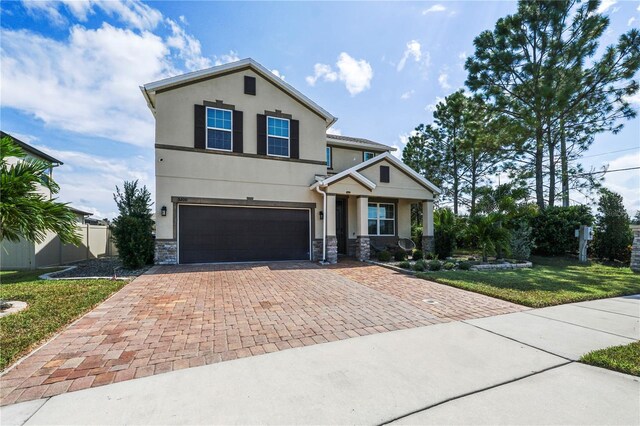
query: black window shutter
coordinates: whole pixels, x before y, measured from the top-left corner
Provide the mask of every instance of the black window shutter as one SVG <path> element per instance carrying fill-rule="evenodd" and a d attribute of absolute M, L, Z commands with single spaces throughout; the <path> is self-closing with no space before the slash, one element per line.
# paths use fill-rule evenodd
<path fill-rule="evenodd" d="M 206 147 L 206 109 L 204 105 L 199 105 L 195 104 L 194 107 L 194 148 L 205 149 Z"/>
<path fill-rule="evenodd" d="M 254 77 L 248 76 L 244 76 L 244 93 L 250 95 L 256 95 L 256 78 Z"/>
<path fill-rule="evenodd" d="M 257 114 L 257 155 L 266 155 L 267 151 L 267 142 L 266 115 L 261 114 Z"/>
<path fill-rule="evenodd" d="M 239 153 L 243 153 L 243 112 L 234 110 L 233 113 L 233 152 Z"/>
<path fill-rule="evenodd" d="M 380 182 L 389 183 L 390 181 L 390 170 L 388 166 L 380 166 Z"/>
<path fill-rule="evenodd" d="M 299 120 L 290 120 L 290 158 L 299 159 Z"/>

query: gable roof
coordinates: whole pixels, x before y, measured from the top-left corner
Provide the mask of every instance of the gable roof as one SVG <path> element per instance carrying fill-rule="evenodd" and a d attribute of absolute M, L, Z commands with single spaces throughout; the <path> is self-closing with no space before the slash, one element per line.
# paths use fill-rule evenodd
<path fill-rule="evenodd" d="M 176 76 L 145 84 L 140 87 L 150 109 L 155 114 L 155 96 L 158 91 L 164 91 L 169 90 L 189 84 L 193 84 L 227 74 L 241 71 L 247 69 L 251 69 L 262 77 L 270 82 L 314 112 L 325 119 L 328 127 L 337 121 L 335 117 L 282 79 L 276 76 L 269 70 L 251 58 L 247 58 L 238 61 L 225 64 Z"/>
<path fill-rule="evenodd" d="M 395 151 L 398 149 L 386 145 L 363 138 L 359 138 L 332 134 L 327 134 L 327 143 L 332 145 L 343 146 L 355 147 L 362 148 L 368 148 L 373 150 L 390 151 Z"/>
<path fill-rule="evenodd" d="M 11 135 L 4 132 L 5 131 L 0 131 L 0 138 L 9 137 L 19 146 L 25 151 L 33 155 L 55 164 L 62 165 L 63 162 L 45 153 L 22 141 Z"/>
<path fill-rule="evenodd" d="M 319 186 L 324 187 L 328 186 L 348 176 L 352 177 L 371 190 L 375 188 L 375 184 L 358 172 L 376 163 L 386 159 L 400 170 L 411 177 L 420 184 L 435 194 L 440 194 L 442 191 L 434 184 L 420 175 L 408 166 L 396 158 L 389 152 L 381 154 L 332 176 L 318 181 L 311 185 L 310 189 L 314 189 Z M 372 188 L 362 182 L 357 176 L 361 177 L 374 186 Z"/>

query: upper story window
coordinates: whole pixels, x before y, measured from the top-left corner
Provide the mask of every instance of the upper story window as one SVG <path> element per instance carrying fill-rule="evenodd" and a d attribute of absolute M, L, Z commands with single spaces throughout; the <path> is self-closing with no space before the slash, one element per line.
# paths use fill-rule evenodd
<path fill-rule="evenodd" d="M 330 147 L 326 147 L 326 158 L 327 168 L 331 169 L 332 167 L 332 148 Z"/>
<path fill-rule="evenodd" d="M 368 203 L 368 231 L 369 235 L 395 235 L 395 205 L 390 203 Z"/>
<path fill-rule="evenodd" d="M 267 117 L 267 155 L 285 157 L 289 157 L 290 134 L 289 133 L 290 123 L 288 119 L 277 118 L 273 117 Z"/>
<path fill-rule="evenodd" d="M 366 161 L 374 157 L 375 157 L 375 153 L 371 152 L 364 152 L 363 158 L 365 162 Z"/>
<path fill-rule="evenodd" d="M 232 110 L 227 110 L 207 107 L 207 133 L 206 148 L 213 149 L 231 151 L 232 149 Z"/>

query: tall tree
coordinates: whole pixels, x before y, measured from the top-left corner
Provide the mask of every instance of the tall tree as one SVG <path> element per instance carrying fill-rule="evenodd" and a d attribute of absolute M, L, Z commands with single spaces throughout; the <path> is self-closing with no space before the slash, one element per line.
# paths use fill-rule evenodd
<path fill-rule="evenodd" d="M 51 177 L 49 173 L 51 166 L 48 162 L 34 158 L 28 158 L 26 152 L 9 137 L 5 137 L 0 140 L 0 241 L 4 239 L 9 241 L 16 242 L 23 238 L 29 241 L 42 242 L 49 231 L 57 234 L 62 242 L 77 245 L 82 241 L 76 230 L 77 221 L 76 214 L 64 203 L 57 202 L 55 198 L 49 198 L 38 191 L 39 187 L 47 188 L 53 196 L 58 193 L 59 187 Z M 11 157 L 18 161 L 9 161 Z"/>
<path fill-rule="evenodd" d="M 545 193 L 550 192 L 555 200 L 556 146 L 563 139 L 555 135 L 569 128 L 576 128 L 587 134 L 619 129 L 618 120 L 636 114 L 625 99 L 638 91 L 638 83 L 632 79 L 640 67 L 640 31 L 633 29 L 621 36 L 617 44 L 606 48 L 601 58 L 594 59 L 601 38 L 609 24 L 608 18 L 596 12 L 600 2 L 593 0 L 581 4 L 576 0 L 520 0 L 516 14 L 499 19 L 493 31 L 485 31 L 474 40 L 475 52 L 464 65 L 469 72 L 467 83 L 470 89 L 491 100 L 494 106 L 525 129 L 524 138 L 516 141 L 515 151 L 522 157 L 530 158 L 534 171 L 536 202 L 540 208 L 545 208 Z M 568 192 L 566 145 L 561 149 L 564 193 Z M 545 177 L 550 177 L 549 190 L 545 191 Z M 549 166 L 544 170 L 545 155 Z"/>
<path fill-rule="evenodd" d="M 598 204 L 598 212 L 596 219 L 594 241 L 594 250 L 596 255 L 600 258 L 611 260 L 616 260 L 627 261 L 630 254 L 630 247 L 633 241 L 633 234 L 630 228 L 630 221 L 629 216 L 624 208 L 622 196 L 605 188 L 601 189 L 601 197 Z"/>

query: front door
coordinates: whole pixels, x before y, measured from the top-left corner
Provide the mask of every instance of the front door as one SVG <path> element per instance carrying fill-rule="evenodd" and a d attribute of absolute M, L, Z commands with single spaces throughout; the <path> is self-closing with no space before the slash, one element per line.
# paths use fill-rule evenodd
<path fill-rule="evenodd" d="M 345 255 L 347 254 L 347 200 L 343 198 L 336 198 L 336 235 L 337 239 L 338 253 Z"/>

